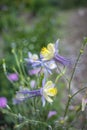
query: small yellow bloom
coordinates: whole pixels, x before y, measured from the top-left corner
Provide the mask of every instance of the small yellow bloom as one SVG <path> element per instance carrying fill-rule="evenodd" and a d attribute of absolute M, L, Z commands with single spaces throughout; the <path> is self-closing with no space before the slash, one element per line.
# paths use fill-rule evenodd
<path fill-rule="evenodd" d="M 47 48 L 45 47 L 43 47 L 41 51 L 41 55 L 43 56 L 44 60 L 49 60 L 53 58 L 54 57 L 55 49 L 53 44 L 51 43 L 50 42 L 47 46 Z"/>
<path fill-rule="evenodd" d="M 57 94 L 57 90 L 58 89 L 54 88 L 54 85 L 52 81 L 48 81 L 45 85 L 43 89 L 43 95 L 48 102 L 51 103 L 54 101 L 49 97 L 51 96 L 52 97 L 56 95 Z"/>

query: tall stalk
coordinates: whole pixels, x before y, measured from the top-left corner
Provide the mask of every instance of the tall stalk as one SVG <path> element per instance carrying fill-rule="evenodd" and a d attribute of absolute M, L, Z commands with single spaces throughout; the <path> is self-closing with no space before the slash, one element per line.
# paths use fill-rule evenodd
<path fill-rule="evenodd" d="M 84 48 L 86 44 L 82 44 L 79 54 L 76 61 L 73 69 L 72 74 L 71 76 L 68 84 L 70 85 L 68 85 L 69 87 L 68 96 L 68 100 L 66 106 L 64 114 L 64 118 L 66 116 L 68 111 L 69 105 L 71 101 L 72 97 L 74 97 L 74 95 L 79 94 L 77 93 L 81 91 L 80 90 L 73 95 L 71 95 L 71 90 L 70 92 L 71 88 L 71 85 L 74 75 L 76 68 L 78 64 L 80 58 L 84 51 Z"/>

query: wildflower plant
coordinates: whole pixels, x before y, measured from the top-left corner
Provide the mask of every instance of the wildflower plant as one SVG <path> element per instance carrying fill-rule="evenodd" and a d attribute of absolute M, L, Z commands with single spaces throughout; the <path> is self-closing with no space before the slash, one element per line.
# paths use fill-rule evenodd
<path fill-rule="evenodd" d="M 23 55 L 22 51 L 16 52 L 16 48 L 12 48 L 12 52 L 14 56 L 17 66 L 17 68 L 13 67 L 12 72 L 13 70 L 12 74 L 8 72 L 6 65 L 5 60 L 3 60 L 3 66 L 4 72 L 9 81 L 12 83 L 15 88 L 15 94 L 12 100 L 12 109 L 10 106 L 6 108 L 0 108 L 2 111 L 10 116 L 14 117 L 14 119 L 18 119 L 15 122 L 14 128 L 17 129 L 36 130 L 40 129 L 45 130 L 47 129 L 52 130 L 65 130 L 70 128 L 74 128 L 73 122 L 75 119 L 78 112 L 84 111 L 87 103 L 87 98 L 83 98 L 87 96 L 83 96 L 82 103 L 80 103 L 76 109 L 73 105 L 72 110 L 73 112 L 70 111 L 70 107 L 73 103 L 71 102 L 75 100 L 74 98 L 76 95 L 82 91 L 87 88 L 86 86 L 82 88 L 73 94 L 71 90 L 71 85 L 77 65 L 81 55 L 82 55 L 87 42 L 87 38 L 85 38 L 76 61 L 72 70 L 71 76 L 69 77 L 66 76 L 67 69 L 69 69 L 72 67 L 72 63 L 71 59 L 60 56 L 58 48 L 59 40 L 57 40 L 55 44 L 51 43 L 48 44 L 47 47 L 43 47 L 40 52 L 40 53 L 39 57 L 37 54 L 33 54 L 30 52 L 28 52 L 28 57 L 23 56 Z M 62 82 L 66 89 L 67 87 L 68 95 L 64 94 L 65 97 L 65 101 L 62 101 L 62 99 L 60 99 L 59 95 L 64 96 L 60 93 L 65 93 L 65 89 L 60 89 Z M 60 107 L 61 112 L 59 114 L 58 109 Z M 58 106 L 63 103 L 63 107 Z"/>

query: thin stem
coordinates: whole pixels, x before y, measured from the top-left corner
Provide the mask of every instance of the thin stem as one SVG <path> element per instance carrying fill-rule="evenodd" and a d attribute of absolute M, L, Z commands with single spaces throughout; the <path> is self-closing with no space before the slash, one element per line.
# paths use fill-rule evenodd
<path fill-rule="evenodd" d="M 65 117 L 68 111 L 69 105 L 71 101 L 72 97 L 70 94 L 71 83 L 76 69 L 78 62 L 80 58 L 80 57 L 83 53 L 84 45 L 83 47 L 83 44 L 81 48 L 78 56 L 73 69 L 71 77 L 69 81 L 69 96 L 66 106 L 64 114 L 64 118 Z M 76 95 L 78 92 L 75 94 Z"/>
<path fill-rule="evenodd" d="M 22 75 L 21 67 L 20 66 L 18 58 L 14 49 L 13 48 L 12 52 L 14 55 L 18 68 L 21 75 Z"/>
<path fill-rule="evenodd" d="M 82 88 L 75 93 L 71 96 L 71 99 L 76 95 L 83 90 L 87 88 L 87 87 L 84 87 Z"/>
<path fill-rule="evenodd" d="M 17 128 L 26 124 L 26 123 L 37 124 L 41 124 L 49 128 L 51 129 L 49 130 L 52 130 L 52 127 L 46 123 L 44 122 L 32 120 L 27 119 L 26 117 L 22 116 L 22 117 L 25 121 L 22 123 L 16 126 L 15 128 Z M 0 110 L 4 113 L 12 116 L 16 118 L 19 118 L 19 115 L 17 114 L 15 114 L 6 110 L 0 108 Z"/>
<path fill-rule="evenodd" d="M 67 102 L 64 114 L 64 118 L 66 116 L 68 109 L 71 99 L 71 97 L 69 97 L 68 100 L 68 102 Z"/>
<path fill-rule="evenodd" d="M 27 77 L 27 74 L 26 74 L 23 62 L 23 55 L 21 50 L 20 52 L 21 58 L 21 62 L 20 60 L 21 64 L 21 66 L 25 77 Z"/>
<path fill-rule="evenodd" d="M 13 85 L 14 86 L 17 84 L 15 83 L 11 80 L 9 80 L 8 75 L 8 73 L 6 67 L 5 60 L 3 58 L 3 70 L 6 77 Z M 18 74 L 17 70 L 16 73 Z"/>
<path fill-rule="evenodd" d="M 69 94 L 70 92 L 71 84 L 75 71 L 79 60 L 81 55 L 81 52 L 80 52 L 77 59 L 75 63 L 75 65 L 73 69 L 71 77 L 69 81 Z"/>
<path fill-rule="evenodd" d="M 87 88 L 87 87 L 83 87 L 83 88 L 79 90 L 71 96 L 69 96 L 67 104 L 64 115 L 65 118 L 67 111 L 67 110 L 71 100 L 73 97 L 83 90 Z"/>
<path fill-rule="evenodd" d="M 57 68 L 60 73 L 63 73 L 59 66 L 58 65 L 57 63 Z M 64 73 L 63 75 L 64 79 L 68 82 L 69 82 L 69 79 L 64 76 Z M 66 69 L 64 65 L 63 69 L 65 70 Z"/>
<path fill-rule="evenodd" d="M 19 51 L 20 52 L 20 60 L 18 59 L 17 55 L 14 49 L 12 51 L 13 54 L 13 53 L 19 70 L 19 73 L 17 71 L 15 68 L 12 69 L 17 73 L 18 73 L 18 74 L 21 77 L 21 79 L 23 81 L 23 84 L 26 84 L 29 85 L 29 81 L 26 80 L 27 79 L 27 74 L 26 75 L 25 69 L 23 64 L 23 56 L 21 51 Z M 19 74 L 19 73 L 21 73 Z M 29 78 L 29 77 L 28 77 Z"/>
<path fill-rule="evenodd" d="M 56 78 L 55 81 L 55 85 L 59 79 L 60 78 L 63 76 L 64 76 L 66 70 L 65 66 L 62 72 L 58 66 L 56 67 L 59 69 L 60 73 Z"/>

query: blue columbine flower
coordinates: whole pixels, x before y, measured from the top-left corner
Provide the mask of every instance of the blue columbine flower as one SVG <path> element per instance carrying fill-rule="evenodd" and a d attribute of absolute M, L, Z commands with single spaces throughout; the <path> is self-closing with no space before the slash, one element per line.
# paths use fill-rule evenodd
<path fill-rule="evenodd" d="M 47 45 L 47 49 L 46 47 L 43 47 L 41 51 L 41 54 L 43 61 L 55 60 L 53 61 L 58 62 L 64 65 L 64 66 L 70 64 L 70 60 L 65 58 L 65 57 L 59 55 L 58 51 L 58 47 L 59 41 L 58 39 L 55 44 L 50 43 Z"/>
<path fill-rule="evenodd" d="M 54 102 L 53 101 L 50 97 L 54 97 L 57 93 L 57 90 L 54 86 L 53 82 L 51 81 L 49 81 L 45 83 L 43 79 L 42 87 L 40 89 L 34 90 L 30 90 L 27 88 L 20 87 L 20 89 L 17 93 L 15 98 L 13 99 L 13 103 L 16 104 L 17 104 L 26 100 L 27 99 L 34 97 L 36 97 L 41 96 L 42 98 L 42 102 L 44 107 L 45 105 L 46 100 L 50 103 Z"/>
<path fill-rule="evenodd" d="M 51 60 L 53 61 L 43 61 L 41 57 L 39 59 L 38 55 L 34 54 L 33 55 L 30 51 L 28 54 L 28 58 L 25 58 L 25 60 L 27 63 L 28 72 L 30 75 L 37 74 L 42 70 L 46 69 L 44 70 L 47 70 L 51 75 L 52 72 L 51 71 L 57 67 L 55 63 L 55 61 Z M 42 69 L 43 67 L 44 69 Z"/>

